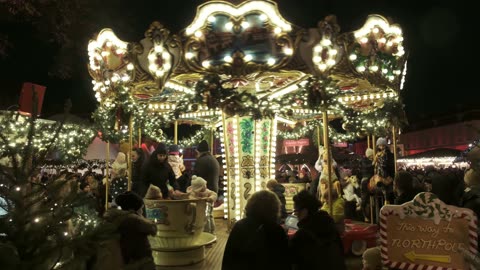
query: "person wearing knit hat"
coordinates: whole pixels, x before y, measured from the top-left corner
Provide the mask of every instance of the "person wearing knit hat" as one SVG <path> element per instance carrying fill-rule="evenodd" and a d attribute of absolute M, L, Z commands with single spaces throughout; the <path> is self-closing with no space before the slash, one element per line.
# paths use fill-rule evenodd
<path fill-rule="evenodd" d="M 371 194 L 368 188 L 369 183 L 371 178 L 374 174 L 373 158 L 373 149 L 369 148 L 365 151 L 365 156 L 361 160 L 361 165 L 360 169 L 361 177 L 361 209 L 365 218 L 365 222 L 369 222 L 370 214 L 370 200 L 369 198 Z"/>
<path fill-rule="evenodd" d="M 202 140 L 198 146 L 197 148 L 198 152 L 202 153 L 205 152 L 210 151 L 209 146 L 206 140 Z"/>
<path fill-rule="evenodd" d="M 168 151 L 168 162 L 172 168 L 175 175 L 175 178 L 177 183 L 179 187 L 179 190 L 185 192 L 187 187 L 188 180 L 188 176 L 183 174 L 185 170 L 185 166 L 183 161 L 183 157 L 181 155 L 179 146 L 175 144 L 173 144 L 169 146 Z"/>
<path fill-rule="evenodd" d="M 120 246 L 121 254 L 125 268 L 132 269 L 155 269 L 151 247 L 148 238 L 149 235 L 154 236 L 157 232 L 157 228 L 155 224 L 142 216 L 143 202 L 142 197 L 131 191 L 127 191 L 117 196 L 115 200 L 122 209 L 112 208 L 107 211 L 104 216 L 105 220 L 111 224 L 116 225 L 117 231 L 120 236 L 119 242 Z"/>
<path fill-rule="evenodd" d="M 123 209 L 121 210 L 130 211 L 136 211 L 134 212 L 140 211 L 140 215 L 142 213 L 141 210 L 143 206 L 143 201 L 141 197 L 135 193 L 131 191 L 127 191 L 117 196 L 115 200 L 117 205 L 118 205 Z"/>
<path fill-rule="evenodd" d="M 378 247 L 374 247 L 366 250 L 365 251 L 362 256 L 362 260 L 363 266 L 362 270 L 380 270 L 382 269 L 381 256 L 380 248 Z"/>
<path fill-rule="evenodd" d="M 463 194 L 461 199 L 460 206 L 466 208 L 470 209 L 475 212 L 476 216 L 480 216 L 480 172 L 473 168 L 469 168 L 465 173 L 464 178 L 464 182 L 466 187 Z M 479 244 L 480 246 L 480 241 Z"/>
<path fill-rule="evenodd" d="M 207 181 L 199 176 L 193 175 L 192 177 L 191 184 L 187 189 L 187 193 L 189 194 L 189 198 L 192 199 L 205 198 L 208 202 L 212 203 L 216 201 L 217 195 L 216 193 L 210 190 L 206 187 L 207 183 Z"/>
<path fill-rule="evenodd" d="M 393 185 L 392 185 L 395 174 L 395 162 L 393 154 L 387 146 L 387 142 L 386 138 L 379 137 L 376 143 L 378 150 L 374 158 L 373 162 L 374 166 L 375 184 L 374 186 L 370 186 L 371 189 L 375 189 L 375 186 L 379 187 L 385 196 L 385 200 L 389 203 L 393 203 L 394 200 Z"/>
<path fill-rule="evenodd" d="M 169 184 L 174 190 L 178 190 L 178 185 L 175 180 L 175 174 L 172 168 L 168 162 L 168 151 L 166 145 L 162 143 L 160 143 L 150 157 L 145 167 L 143 176 L 145 183 L 146 188 L 151 184 L 160 188 L 162 192 L 162 196 L 165 200 L 170 197 L 170 193 L 168 186 Z"/>
<path fill-rule="evenodd" d="M 382 146 L 387 146 L 387 139 L 383 137 L 379 137 L 376 142 L 376 145 L 377 147 Z"/>
<path fill-rule="evenodd" d="M 180 149 L 178 145 L 174 144 L 173 144 L 168 147 L 168 154 L 171 155 L 180 155 Z"/>
<path fill-rule="evenodd" d="M 167 155 L 167 146 L 163 143 L 159 143 L 154 152 L 154 153 L 158 155 L 158 154 L 163 155 Z"/>
<path fill-rule="evenodd" d="M 207 211 L 206 209 L 207 216 L 206 225 L 205 223 L 204 231 L 215 235 L 215 225 L 213 217 L 213 204 L 217 198 L 217 193 L 210 190 L 206 187 L 207 181 L 199 176 L 193 175 L 192 178 L 190 187 L 187 188 L 187 192 L 189 195 L 189 199 L 206 199 L 207 203 Z"/>
<path fill-rule="evenodd" d="M 203 139 L 198 146 L 196 150 L 197 154 L 197 159 L 194 166 L 193 174 L 202 178 L 207 181 L 207 188 L 211 190 L 216 193 L 218 193 L 218 186 L 219 178 L 220 166 L 216 158 L 210 153 L 210 149 L 208 143 Z"/>

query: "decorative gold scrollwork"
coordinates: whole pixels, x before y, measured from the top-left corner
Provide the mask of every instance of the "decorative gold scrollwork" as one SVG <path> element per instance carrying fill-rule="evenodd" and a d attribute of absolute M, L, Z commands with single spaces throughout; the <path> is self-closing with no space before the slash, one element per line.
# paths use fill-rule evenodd
<path fill-rule="evenodd" d="M 230 197 L 232 201 L 231 206 L 232 204 L 231 210 L 235 210 L 236 206 L 236 202 L 235 201 L 236 197 L 235 192 L 236 192 L 236 188 L 235 183 L 232 182 L 230 185 Z"/>
<path fill-rule="evenodd" d="M 251 195 L 250 192 L 252 189 L 252 184 L 247 182 L 247 183 L 244 184 L 245 189 L 244 194 L 244 199 L 247 200 L 248 200 L 248 199 L 250 196 Z"/>

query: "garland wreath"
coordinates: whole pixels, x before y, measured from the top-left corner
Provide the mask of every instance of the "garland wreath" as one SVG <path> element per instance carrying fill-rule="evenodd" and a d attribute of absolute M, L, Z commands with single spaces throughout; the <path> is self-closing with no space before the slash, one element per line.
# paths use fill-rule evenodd
<path fill-rule="evenodd" d="M 126 140 L 128 135 L 128 129 L 129 121 L 131 116 L 135 117 L 143 114 L 139 113 L 138 105 L 128 92 L 128 88 L 122 85 L 116 85 L 116 93 L 112 99 L 104 101 L 95 111 L 92 116 L 94 120 L 96 127 L 100 132 L 102 140 L 114 143 L 118 143 L 123 140 Z"/>

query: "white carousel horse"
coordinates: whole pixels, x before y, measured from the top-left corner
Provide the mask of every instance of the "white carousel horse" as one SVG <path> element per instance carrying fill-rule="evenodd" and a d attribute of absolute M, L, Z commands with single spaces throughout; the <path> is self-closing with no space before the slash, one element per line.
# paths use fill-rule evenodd
<path fill-rule="evenodd" d="M 360 188 L 357 177 L 355 175 L 351 176 L 347 179 L 347 184 L 344 188 L 343 191 L 344 195 L 343 196 L 345 200 L 350 202 L 355 200 L 357 208 L 360 207 L 361 203 L 361 198 L 356 194 L 355 190 L 359 189 Z"/>

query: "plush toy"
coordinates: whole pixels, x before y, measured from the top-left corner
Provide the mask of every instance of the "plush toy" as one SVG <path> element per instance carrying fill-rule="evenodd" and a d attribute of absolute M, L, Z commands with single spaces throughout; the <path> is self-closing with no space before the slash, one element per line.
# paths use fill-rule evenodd
<path fill-rule="evenodd" d="M 126 157 L 124 153 L 120 152 L 117 155 L 116 160 L 113 162 L 112 167 L 112 179 L 116 178 L 125 177 L 127 172 L 127 168 Z"/>

